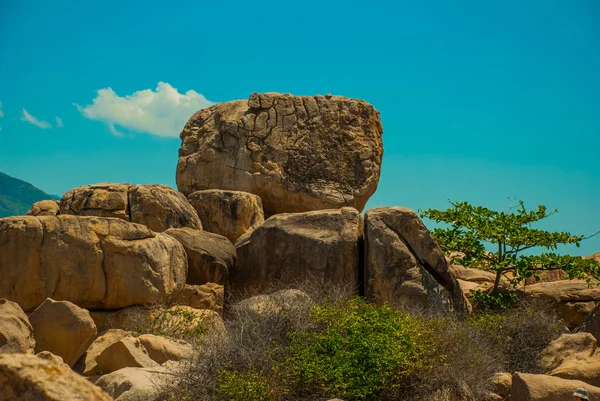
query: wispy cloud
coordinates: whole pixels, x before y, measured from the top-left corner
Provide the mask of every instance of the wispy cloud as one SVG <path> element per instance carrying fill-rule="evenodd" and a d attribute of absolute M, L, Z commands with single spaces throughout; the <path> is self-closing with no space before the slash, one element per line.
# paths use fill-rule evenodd
<path fill-rule="evenodd" d="M 198 110 L 215 104 L 208 100 L 202 95 L 190 89 L 184 95 L 168 83 L 159 82 L 155 92 L 150 89 L 137 91 L 130 95 L 118 96 L 111 87 L 98 90 L 92 104 L 84 107 L 74 104 L 85 118 L 104 122 L 112 133 L 116 135 L 122 135 L 116 127 L 121 127 L 132 130 L 167 137 L 177 137 L 180 133 L 188 119 Z"/>
<path fill-rule="evenodd" d="M 28 122 L 40 128 L 45 129 L 49 129 L 51 128 L 51 124 L 47 122 L 38 119 L 34 116 L 27 112 L 27 110 L 23 108 L 22 111 L 23 116 L 22 114 L 21 120 L 24 121 Z"/>
<path fill-rule="evenodd" d="M 64 126 L 63 122 L 61 118 L 57 116 L 56 118 L 55 116 L 56 122 L 57 129 L 58 128 L 63 128 Z"/>

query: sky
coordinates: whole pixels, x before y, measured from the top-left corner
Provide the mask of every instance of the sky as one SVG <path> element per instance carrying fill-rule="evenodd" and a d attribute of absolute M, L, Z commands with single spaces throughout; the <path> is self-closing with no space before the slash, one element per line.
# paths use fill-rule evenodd
<path fill-rule="evenodd" d="M 182 126 L 196 110 L 218 102 L 249 98 L 250 93 L 274 91 L 298 95 L 333 94 L 366 100 L 379 110 L 384 128 L 384 157 L 379 187 L 366 206 L 404 206 L 419 210 L 448 207 L 448 199 L 506 209 L 513 199 L 523 199 L 528 207 L 540 204 L 560 210 L 540 227 L 588 235 L 600 230 L 600 3 L 596 0 L 507 0 L 500 2 L 427 0 L 419 1 L 344 1 L 262 2 L 111 1 L 93 2 L 0 0 L 0 171 L 29 182 L 47 192 L 60 195 L 76 186 L 102 182 L 163 183 L 175 187 L 175 170 Z M 600 252 L 600 235 L 566 251 L 582 255 Z"/>

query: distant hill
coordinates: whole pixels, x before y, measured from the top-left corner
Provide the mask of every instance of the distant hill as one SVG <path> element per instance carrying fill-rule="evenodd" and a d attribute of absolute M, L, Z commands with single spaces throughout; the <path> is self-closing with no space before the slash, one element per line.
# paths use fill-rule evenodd
<path fill-rule="evenodd" d="M 28 183 L 0 172 L 0 218 L 15 215 L 24 215 L 30 209 L 32 204 L 38 201 L 46 199 L 57 199 L 56 196 L 50 195 Z"/>

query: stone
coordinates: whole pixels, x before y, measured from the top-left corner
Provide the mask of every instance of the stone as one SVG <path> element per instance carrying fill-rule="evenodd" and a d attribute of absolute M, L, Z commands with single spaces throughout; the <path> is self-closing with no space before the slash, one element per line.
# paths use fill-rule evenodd
<path fill-rule="evenodd" d="M 87 377 L 101 375 L 102 373 L 97 363 L 96 359 L 105 349 L 124 338 L 129 336 L 133 333 L 119 329 L 110 329 L 100 333 L 98 336 L 86 351 L 84 355 L 80 358 L 74 367 L 75 371 Z"/>
<path fill-rule="evenodd" d="M 422 309 L 435 308 L 445 310 L 454 310 L 461 313 L 469 312 L 469 305 L 458 282 L 450 272 L 443 252 L 431 234 L 414 211 L 401 207 L 380 207 L 366 211 L 365 216 L 365 296 L 376 303 Z"/>
<path fill-rule="evenodd" d="M 31 208 L 27 213 L 27 215 L 38 216 L 55 216 L 60 214 L 60 210 L 58 201 L 54 200 L 43 200 L 37 202 L 33 204 Z"/>
<path fill-rule="evenodd" d="M 153 329 L 157 332 L 176 338 L 190 339 L 194 340 L 211 331 L 217 335 L 226 335 L 226 330 L 222 319 L 216 311 L 196 309 L 186 306 L 178 305 L 165 310 L 157 311 L 153 320 L 154 324 Z"/>
<path fill-rule="evenodd" d="M 180 341 L 150 334 L 145 334 L 138 337 L 139 341 L 147 351 L 150 358 L 161 365 L 168 361 L 178 361 L 190 358 L 193 352 L 191 346 L 183 341 Z"/>
<path fill-rule="evenodd" d="M 597 340 L 590 333 L 576 333 L 574 334 L 564 334 L 550 344 L 542 353 L 540 357 L 540 367 L 551 375 L 571 380 L 579 380 L 594 386 L 600 386 L 600 354 L 597 347 Z"/>
<path fill-rule="evenodd" d="M 172 374 L 168 367 L 159 366 L 152 368 L 124 368 L 103 376 L 98 379 L 95 384 L 101 388 L 117 401 L 153 401 L 158 399 L 160 386 L 168 381 L 172 380 Z"/>
<path fill-rule="evenodd" d="M 526 401 L 558 401 L 571 400 L 573 392 L 578 388 L 582 387 L 588 389 L 591 400 L 600 399 L 600 388 L 585 383 L 577 380 L 569 380 L 547 375 L 537 374 L 514 373 L 512 381 L 512 385 L 510 397 L 511 400 Z"/>
<path fill-rule="evenodd" d="M 214 283 L 207 283 L 202 285 L 190 285 L 186 284 L 185 287 L 174 294 L 171 299 L 171 303 L 178 305 L 184 305 L 196 309 L 206 309 L 216 311 L 219 315 L 223 316 L 224 296 L 224 286 Z"/>
<path fill-rule="evenodd" d="M 0 296 L 16 302 L 27 312 L 36 308 L 48 297 L 57 300 L 66 300 L 86 309 L 114 309 L 132 305 L 164 302 L 174 290 L 184 286 L 187 274 L 187 258 L 182 245 L 172 237 L 151 231 L 145 226 L 112 218 L 70 216 L 62 214 L 58 216 L 31 216 L 0 218 Z"/>
<path fill-rule="evenodd" d="M 588 302 L 559 302 L 556 306 L 556 313 L 563 321 L 568 322 L 568 327 L 571 331 L 584 323 L 586 319 L 594 309 L 599 302 L 590 301 Z"/>
<path fill-rule="evenodd" d="M 13 400 L 34 401 L 112 401 L 112 398 L 99 388 L 66 367 L 57 365 L 52 362 L 30 354 L 2 354 L 0 358 L 0 401 L 6 401 Z"/>
<path fill-rule="evenodd" d="M 11 353 L 33 353 L 35 348 L 35 340 L 32 327 L 27 316 L 18 304 L 5 299 L 0 299 L 0 354 Z"/>
<path fill-rule="evenodd" d="M 166 230 L 165 234 L 171 236 L 181 243 L 186 252 L 188 264 L 188 269 L 187 284 L 200 285 L 210 282 L 224 285 L 228 283 L 230 272 L 234 265 L 236 260 L 236 250 L 232 243 L 226 238 L 218 234 L 185 228 L 179 228 Z"/>
<path fill-rule="evenodd" d="M 34 333 L 36 343 L 35 352 L 48 351 L 62 358 L 66 364 L 72 367 L 85 352 L 92 343 L 97 333 L 97 329 L 88 311 L 79 307 L 68 301 L 55 301 L 49 298 L 29 316 Z"/>
<path fill-rule="evenodd" d="M 288 289 L 275 292 L 271 294 L 263 294 L 247 298 L 239 302 L 234 306 L 233 311 L 238 314 L 245 315 L 249 313 L 259 314 L 277 314 L 284 310 L 288 310 L 308 308 L 312 305 L 312 300 L 309 295 L 302 291 L 295 289 Z"/>
<path fill-rule="evenodd" d="M 264 221 L 264 216 L 261 198 L 256 195 L 240 191 L 229 191 L 212 189 L 194 192 L 188 196 L 188 201 L 196 211 L 202 223 L 204 230 L 221 235 L 225 236 L 233 243 L 246 232 L 260 226 Z"/>
<path fill-rule="evenodd" d="M 65 369 L 71 369 L 70 366 L 65 363 L 64 362 L 63 358 L 52 353 L 48 351 L 42 351 L 36 354 L 37 357 L 45 360 L 48 361 L 54 365 Z"/>
<path fill-rule="evenodd" d="M 352 208 L 343 208 L 299 213 L 290 213 L 275 215 L 266 220 L 262 225 L 241 237 L 236 244 L 237 254 L 237 262 L 231 277 L 233 291 L 252 294 L 259 292 L 276 282 L 294 284 L 300 281 L 309 280 L 318 283 L 329 283 L 358 288 L 359 239 L 362 232 L 362 219 L 358 211 Z"/>
<path fill-rule="evenodd" d="M 510 394 L 512 385 L 512 374 L 505 372 L 500 372 L 495 374 L 492 378 L 492 382 L 495 394 L 499 395 L 501 400 L 507 399 Z"/>
<path fill-rule="evenodd" d="M 140 185 L 101 183 L 75 188 L 65 194 L 60 201 L 60 214 L 66 214 L 86 216 L 113 217 L 145 225 L 152 231 L 161 232 L 169 228 L 188 227 L 201 230 L 202 224 L 194 210 L 183 195 L 168 186 L 154 184 Z"/>
<path fill-rule="evenodd" d="M 378 111 L 367 102 L 337 96 L 323 97 L 294 96 L 287 94 L 269 93 L 259 94 L 253 93 L 247 101 L 236 101 L 221 103 L 199 111 L 188 121 L 181 134 L 182 144 L 180 148 L 176 177 L 178 189 L 186 195 L 200 190 L 217 189 L 243 191 L 258 195 L 268 216 L 279 213 L 330 209 L 348 206 L 361 210 L 377 188 L 383 152 L 382 135 L 383 131 Z"/>
<path fill-rule="evenodd" d="M 97 369 L 103 374 L 110 373 L 128 367 L 141 367 L 148 368 L 160 365 L 149 357 L 148 352 L 139 339 L 128 336 L 119 340 L 107 347 L 96 357 Z"/>

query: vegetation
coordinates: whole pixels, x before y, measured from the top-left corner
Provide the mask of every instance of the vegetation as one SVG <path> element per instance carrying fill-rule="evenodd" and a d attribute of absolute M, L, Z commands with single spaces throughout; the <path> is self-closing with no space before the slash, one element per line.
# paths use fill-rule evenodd
<path fill-rule="evenodd" d="M 9 216 L 20 215 L 24 215 L 31 208 L 32 204 L 38 201 L 46 199 L 54 199 L 55 197 L 44 192 L 30 184 L 24 181 L 14 178 L 3 173 L 0 173 L 0 218 Z"/>
<path fill-rule="evenodd" d="M 493 299 L 480 293 L 475 295 L 485 302 L 493 302 L 501 306 L 506 306 L 515 299 L 509 294 L 501 294 L 499 284 L 503 276 L 515 287 L 530 276 L 539 281 L 541 271 L 563 270 L 570 279 L 577 278 L 589 280 L 600 280 L 600 263 L 591 259 L 548 252 L 556 250 L 559 245 L 572 244 L 579 246 L 580 242 L 588 238 L 582 235 L 573 235 L 568 232 L 549 232 L 531 226 L 559 211 L 549 211 L 543 204 L 532 210 L 527 210 L 521 200 L 517 207 L 511 207 L 508 212 L 500 212 L 479 206 L 473 206 L 466 202 L 450 202 L 452 207 L 444 211 L 432 209 L 422 212 L 421 216 L 439 222 L 446 223 L 450 227 L 434 229 L 433 234 L 444 251 L 451 256 L 453 262 L 469 267 L 475 267 L 492 271 L 496 273 L 495 283 L 489 294 Z M 547 251 L 532 256 L 533 251 L 541 248 Z"/>

